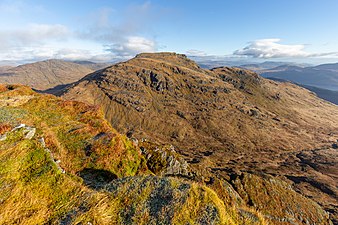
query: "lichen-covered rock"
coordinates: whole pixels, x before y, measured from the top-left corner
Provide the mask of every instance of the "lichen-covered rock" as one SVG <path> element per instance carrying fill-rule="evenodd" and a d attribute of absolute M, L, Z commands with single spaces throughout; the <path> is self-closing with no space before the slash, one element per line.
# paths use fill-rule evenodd
<path fill-rule="evenodd" d="M 167 175 L 176 176 L 180 176 L 193 179 L 196 178 L 196 175 L 185 160 L 178 154 L 176 153 L 175 148 L 171 145 L 157 145 L 148 141 L 144 141 L 139 144 L 142 153 L 145 157 L 147 161 L 147 165 L 150 170 L 157 175 L 164 176 L 169 176 Z"/>

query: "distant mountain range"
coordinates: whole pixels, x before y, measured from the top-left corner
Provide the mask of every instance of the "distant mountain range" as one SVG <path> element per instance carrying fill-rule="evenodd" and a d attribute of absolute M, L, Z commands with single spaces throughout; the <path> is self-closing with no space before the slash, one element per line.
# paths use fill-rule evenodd
<path fill-rule="evenodd" d="M 278 66 L 273 68 L 268 68 L 255 71 L 259 73 L 264 77 L 271 77 L 294 82 L 299 84 L 316 87 L 318 88 L 331 90 L 338 91 L 338 63 L 334 64 L 324 64 L 316 66 L 307 67 L 303 67 L 295 65 L 291 65 L 287 64 Z M 245 65 L 241 67 L 249 68 Z"/>
<path fill-rule="evenodd" d="M 305 67 L 310 65 L 308 64 L 301 64 L 289 62 L 278 62 L 270 61 L 266 61 L 262 63 L 250 64 L 243 64 L 239 66 L 242 68 L 243 68 L 255 71 L 255 72 L 260 73 L 260 72 L 276 68 L 281 67 L 287 67 L 285 66 L 294 67 Z"/>
<path fill-rule="evenodd" d="M 225 57 L 209 56 L 187 56 L 191 59 L 197 62 L 199 66 L 206 69 L 210 69 L 218 67 L 226 66 L 233 67 L 239 67 L 251 70 L 258 72 L 263 70 L 270 69 L 280 66 L 286 65 L 290 65 L 302 67 L 306 67 L 311 66 L 311 64 L 305 63 L 286 62 L 278 61 L 253 62 L 252 60 L 238 59 Z"/>
<path fill-rule="evenodd" d="M 328 64 L 323 64 L 316 66 L 308 66 L 293 64 L 287 64 L 279 62 L 264 62 L 266 63 L 255 64 L 251 64 L 241 65 L 240 67 L 248 69 L 253 70 L 258 73 L 262 76 L 273 80 L 280 81 L 284 82 L 289 81 L 305 88 L 317 94 L 319 97 L 338 105 L 338 63 Z"/>
<path fill-rule="evenodd" d="M 108 64 L 97 64 L 92 62 L 84 61 L 75 62 L 71 62 L 60 60 L 53 59 L 51 60 L 41 61 L 39 62 L 21 65 L 16 67 L 4 66 L 0 67 L 0 83 L 11 84 L 21 84 L 28 85 L 38 90 L 43 90 L 57 86 L 74 82 L 80 79 L 86 75 L 93 72 L 97 70 L 108 66 Z"/>

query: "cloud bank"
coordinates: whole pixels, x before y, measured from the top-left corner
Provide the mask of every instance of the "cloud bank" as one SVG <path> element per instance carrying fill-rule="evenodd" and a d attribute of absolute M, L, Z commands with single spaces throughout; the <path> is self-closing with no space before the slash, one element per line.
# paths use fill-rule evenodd
<path fill-rule="evenodd" d="M 106 45 L 108 51 L 117 56 L 128 57 L 129 57 L 141 52 L 155 52 L 156 50 L 156 44 L 154 41 L 138 36 L 131 36 L 129 37 L 125 37 L 125 39 L 123 42 L 119 42 L 111 45 Z"/>
<path fill-rule="evenodd" d="M 305 46 L 303 45 L 292 45 L 280 44 L 281 39 L 260 39 L 262 40 L 257 40 L 249 43 L 249 45 L 241 49 L 235 51 L 233 55 L 248 56 L 256 58 L 278 58 L 299 57 L 308 57 L 313 55 L 304 51 Z"/>
<path fill-rule="evenodd" d="M 205 52 L 200 50 L 192 49 L 187 51 L 186 50 L 186 54 L 189 56 L 197 56 L 202 57 L 207 56 L 209 55 Z"/>
<path fill-rule="evenodd" d="M 311 53 L 305 51 L 305 45 L 301 44 L 295 45 L 291 45 L 281 44 L 281 39 L 275 38 L 273 39 L 262 39 L 250 42 L 249 45 L 241 49 L 234 51 L 233 55 L 238 56 L 244 56 L 256 58 L 298 58 L 319 57 L 323 57 L 327 56 L 334 57 L 338 56 L 338 52 Z"/>

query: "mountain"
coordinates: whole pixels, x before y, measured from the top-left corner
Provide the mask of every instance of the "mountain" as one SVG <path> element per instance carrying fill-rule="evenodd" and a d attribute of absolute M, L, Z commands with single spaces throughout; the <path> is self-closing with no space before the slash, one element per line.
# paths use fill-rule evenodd
<path fill-rule="evenodd" d="M 103 117 L 103 112 L 96 106 L 74 101 L 66 101 L 50 95 L 44 95 L 36 93 L 27 87 L 19 85 L 0 85 L 0 199 L 0 224 L 160 224 L 272 224 L 331 224 L 325 211 L 316 203 L 293 190 L 289 184 L 278 177 L 266 174 L 244 172 L 238 175 L 232 174 L 229 182 L 216 177 L 211 181 L 196 173 L 183 176 L 190 168 L 171 145 L 167 146 L 127 137 L 116 132 Z"/>
<path fill-rule="evenodd" d="M 304 67 L 304 68 L 296 66 L 289 66 L 272 68 L 260 71 L 257 71 L 264 77 L 269 77 L 281 79 L 290 81 L 304 85 L 318 87 L 316 88 L 326 89 L 334 91 L 338 91 L 338 64 L 322 64 L 322 65 L 311 67 Z"/>
<path fill-rule="evenodd" d="M 288 62 L 278 62 L 270 61 L 266 61 L 262 63 L 247 64 L 241 65 L 240 66 L 240 67 L 245 69 L 252 70 L 258 73 L 262 71 L 273 69 L 281 69 L 287 67 L 304 67 L 305 64 L 299 64 Z"/>
<path fill-rule="evenodd" d="M 331 218 L 336 221 L 338 215 L 337 164 L 338 154 L 336 150 L 338 135 L 338 107 L 320 99 L 310 91 L 290 83 L 279 83 L 265 79 L 253 72 L 238 68 L 221 67 L 210 70 L 203 69 L 183 55 L 172 53 L 141 54 L 126 62 L 117 64 L 100 71 L 95 72 L 68 86 L 58 93 L 65 99 L 83 101 L 87 103 L 101 106 L 108 121 L 120 132 L 140 140 L 149 140 L 160 145 L 172 144 L 177 149 L 176 151 L 201 178 L 221 197 L 227 189 L 221 182 L 229 182 L 248 205 L 261 212 L 277 224 L 282 221 L 298 221 L 294 223 L 307 223 L 300 218 L 310 218 L 292 210 L 291 215 L 286 208 L 295 209 L 291 195 L 283 191 L 261 191 L 262 187 L 270 186 L 273 179 L 279 179 L 273 189 L 292 186 L 297 191 L 314 200 L 331 213 Z M 281 202 L 289 202 L 289 206 L 281 205 Z M 167 165 L 165 160 L 158 165 Z M 278 193 L 277 197 L 272 193 Z"/>
<path fill-rule="evenodd" d="M 314 69 L 325 70 L 329 70 L 338 72 L 338 63 L 333 63 L 329 64 L 323 64 L 313 67 Z"/>
<path fill-rule="evenodd" d="M 246 61 L 242 59 L 237 59 L 237 60 L 233 58 L 210 56 L 189 56 L 189 58 L 195 61 L 203 68 L 210 69 L 218 67 L 227 66 L 231 66 L 248 69 L 248 70 L 252 70 L 259 73 L 260 72 L 266 70 L 272 69 L 276 67 L 289 65 L 287 66 L 294 66 L 305 67 L 311 65 L 309 64 L 299 63 L 287 62 L 271 61 L 267 61 L 259 63 L 259 62 Z"/>
<path fill-rule="evenodd" d="M 8 68 L 4 71 L 0 71 L 0 83 L 14 84 L 18 83 L 28 85 L 38 90 L 42 90 L 54 87 L 58 85 L 66 84 L 74 82 L 78 80 L 88 74 L 94 71 L 94 70 L 87 66 L 81 65 L 75 63 L 58 60 L 53 59 L 29 64 L 26 64 L 11 68 Z"/>
<path fill-rule="evenodd" d="M 6 72 L 8 70 L 14 67 L 10 66 L 0 66 L 0 73 Z"/>
<path fill-rule="evenodd" d="M 89 61 L 71 61 L 71 62 L 81 65 L 83 65 L 90 68 L 95 71 L 98 70 L 105 68 L 113 64 L 114 63 L 97 63 Z"/>
<path fill-rule="evenodd" d="M 265 225 L 272 221 L 276 224 L 283 224 L 287 222 L 298 222 L 318 224 L 330 224 L 327 214 L 313 201 L 292 190 L 286 182 L 270 175 L 261 176 L 247 173 L 232 177 L 232 184 L 217 179 L 212 187 L 224 187 L 221 197 L 202 181 L 174 175 L 175 168 L 180 168 L 179 163 L 184 164 L 184 160 L 180 159 L 171 145 L 166 152 L 165 146 L 160 147 L 147 141 L 138 141 L 117 133 L 103 117 L 103 112 L 96 106 L 74 101 L 66 101 L 50 95 L 44 95 L 36 93 L 27 87 L 19 85 L 0 85 L 0 179 L 1 199 L 0 224 L 157 224 L 260 224 Z M 270 194 L 271 207 L 261 212 L 256 210 L 251 204 L 265 205 L 265 197 Z M 159 176 L 152 165 L 163 163 L 165 158 L 169 159 L 162 167 L 166 167 L 165 174 Z M 281 206 L 286 207 L 293 216 L 286 217 Z M 286 197 L 293 199 L 289 203 Z M 254 193 L 259 190 L 260 196 Z M 153 157 L 160 153 L 159 158 Z M 261 192 L 263 186 L 266 192 Z M 183 168 L 177 173 L 184 172 Z"/>
<path fill-rule="evenodd" d="M 257 212 L 243 205 L 230 205 L 224 202 L 216 195 L 214 191 L 202 184 L 180 178 L 155 176 L 146 166 L 147 159 L 143 156 L 139 147 L 125 136 L 116 132 L 103 117 L 103 112 L 97 107 L 78 102 L 65 101 L 50 95 L 37 94 L 27 87 L 16 85 L 0 85 L 0 208 L 0 224 L 146 224 L 168 224 L 172 223 L 203 224 L 266 224 L 265 219 Z M 320 208 L 317 214 L 324 222 L 328 219 L 323 216 L 323 212 Z M 228 198 L 233 197 L 230 192 L 225 194 Z M 294 193 L 298 199 L 303 199 L 298 194 Z M 317 209 L 318 205 L 313 205 L 313 210 Z M 232 188 L 228 190 L 235 192 Z"/>
<path fill-rule="evenodd" d="M 207 57 L 189 56 L 189 60 L 190 59 L 194 61 L 202 68 L 207 69 L 211 69 L 217 67 L 221 67 L 225 65 L 230 66 L 239 66 L 247 62 L 243 61 L 233 60 L 227 58 L 211 57 Z M 249 63 L 248 61 L 247 63 Z"/>

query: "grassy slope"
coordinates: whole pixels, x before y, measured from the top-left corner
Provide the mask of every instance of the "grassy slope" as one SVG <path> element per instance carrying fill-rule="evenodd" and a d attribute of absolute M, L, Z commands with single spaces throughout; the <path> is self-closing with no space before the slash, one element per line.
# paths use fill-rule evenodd
<path fill-rule="evenodd" d="M 6 139 L 0 142 L 0 224 L 85 224 L 89 221 L 93 224 L 123 224 L 127 221 L 133 224 L 154 224 L 170 222 L 177 224 L 199 224 L 205 221 L 212 221 L 216 224 L 265 224 L 264 219 L 260 215 L 253 211 L 253 220 L 240 215 L 235 207 L 225 205 L 212 190 L 204 186 L 175 178 L 160 178 L 152 176 L 144 176 L 150 173 L 138 148 L 125 137 L 120 135 L 108 125 L 99 109 L 79 102 L 65 101 L 49 95 L 40 95 L 23 86 L 0 86 L 0 135 L 6 134 Z M 118 178 L 105 188 L 97 189 L 87 185 L 85 181 L 79 176 L 85 169 L 89 169 L 108 172 Z M 31 139 L 25 139 L 25 129 L 10 130 L 16 125 L 21 123 L 36 128 L 36 135 Z M 174 212 L 168 218 L 166 208 L 160 207 L 163 199 L 171 199 L 166 207 Z M 67 172 L 63 174 L 55 160 L 60 160 L 60 166 Z M 45 146 L 40 139 L 44 138 Z M 213 212 L 205 214 L 205 210 Z M 143 175 L 136 177 L 129 177 L 135 175 Z"/>

